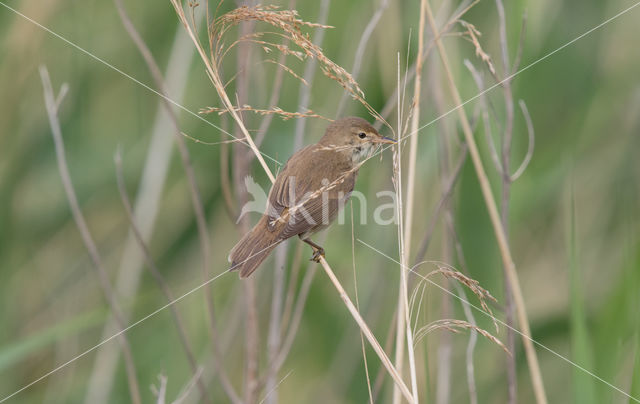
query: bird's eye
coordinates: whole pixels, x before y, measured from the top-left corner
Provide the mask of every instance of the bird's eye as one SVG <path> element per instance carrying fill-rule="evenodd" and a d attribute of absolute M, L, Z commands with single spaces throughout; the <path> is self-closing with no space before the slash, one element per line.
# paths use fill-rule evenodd
<path fill-rule="evenodd" d="M 358 135 L 358 137 L 362 139 L 366 138 L 367 135 L 365 134 L 367 133 L 361 132 Z"/>

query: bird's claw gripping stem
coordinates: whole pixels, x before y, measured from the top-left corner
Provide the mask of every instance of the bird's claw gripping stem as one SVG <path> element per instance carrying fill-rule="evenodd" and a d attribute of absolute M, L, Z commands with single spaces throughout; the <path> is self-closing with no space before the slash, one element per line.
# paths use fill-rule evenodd
<path fill-rule="evenodd" d="M 325 252 L 323 248 L 314 248 L 314 251 L 310 261 L 314 261 L 317 263 L 321 262 L 320 261 L 320 257 L 325 257 Z"/>

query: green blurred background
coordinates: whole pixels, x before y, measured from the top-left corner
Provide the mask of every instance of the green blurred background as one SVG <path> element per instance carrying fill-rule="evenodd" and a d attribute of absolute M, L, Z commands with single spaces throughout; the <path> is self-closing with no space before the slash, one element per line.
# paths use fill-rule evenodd
<path fill-rule="evenodd" d="M 5 7 L 0 8 L 0 400 L 101 341 L 110 310 L 72 217 L 59 175 L 37 67 L 47 65 L 55 89 L 68 82 L 69 91 L 59 111 L 70 171 L 82 210 L 114 284 L 123 264 L 129 224 L 117 191 L 113 155 L 121 146 L 127 187 L 133 199 L 144 181 L 141 175 L 149 155 L 164 159 L 152 167 L 168 166 L 166 180 L 160 168 L 150 170 L 161 182 L 150 250 L 175 297 L 203 283 L 198 234 L 184 171 L 171 139 L 162 150 L 152 148 L 155 116 L 164 112 L 158 96 Z M 640 158 L 640 97 L 639 6 L 516 76 L 512 83 L 515 100 L 525 99 L 535 127 L 535 150 L 530 166 L 512 186 L 509 234 L 535 340 L 633 396 L 640 397 Z M 368 394 L 358 329 L 325 275 L 317 271 L 291 351 L 277 377 L 279 402 L 367 402 Z M 152 88 L 157 88 L 110 1 L 2 0 L 7 5 Z M 505 4 L 510 54 L 515 55 L 523 12 L 528 16 L 522 58 L 524 67 L 634 4 L 630 1 L 517 1 Z M 191 56 L 192 43 L 183 39 L 173 48 L 182 31 L 170 2 L 124 2 L 131 18 L 163 70 L 171 63 L 186 73 L 168 93 L 191 112 L 220 103 L 199 59 Z M 412 64 L 416 54 L 419 1 L 390 1 L 367 46 L 358 80 L 372 106 L 380 111 L 396 86 L 397 53 Z M 467 161 L 454 191 L 452 206 L 468 274 L 499 299 L 493 313 L 504 319 L 501 261 L 472 165 Z M 168 377 L 167 400 L 173 400 L 192 376 L 169 313 L 165 310 L 128 331 L 144 402 L 155 400 L 148 385 L 157 384 L 160 373 Z M 221 146 L 187 142 L 210 229 L 212 257 L 209 278 L 227 270 L 227 253 L 241 235 L 224 205 L 220 175 Z M 396 301 L 399 266 L 356 241 L 355 255 L 361 311 L 384 346 Z M 634 401 L 546 349 L 537 346 L 548 397 L 553 403 L 625 403 Z M 441 194 L 439 135 L 459 136 L 456 115 L 452 114 L 420 131 L 413 252 L 418 246 Z M 242 390 L 245 334 L 242 281 L 229 273 L 211 284 L 224 351 L 224 365 L 236 389 Z M 330 1 L 323 50 L 337 63 L 351 71 L 358 42 L 379 1 Z M 355 236 L 397 259 L 397 227 L 376 225 L 372 220 L 377 192 L 393 189 L 390 151 L 362 167 L 356 189 L 368 196 L 367 223 L 355 223 Z M 101 365 L 93 351 L 6 402 L 84 402 L 91 378 Z M 202 288 L 176 303 L 215 402 L 227 402 L 214 371 Z M 480 338 L 474 356 L 479 402 L 507 402 L 505 352 Z M 324 244 L 328 260 L 352 296 L 354 287 L 351 260 L 351 231 L 347 211 L 347 225 L 333 225 Z M 462 61 L 467 57 L 494 83 L 467 40 L 451 36 L 445 42 L 463 100 L 479 93 Z M 256 273 L 261 371 L 267 366 L 266 349 L 274 272 L 273 257 Z M 501 67 L 496 4 L 483 0 L 463 18 L 482 32 L 481 44 Z M 421 399 L 435 403 L 441 332 L 432 333 L 420 343 Z M 119 300 L 134 322 L 167 302 L 146 270 L 133 297 Z M 447 108 L 452 108 L 436 51 L 427 58 L 420 121 L 424 125 L 439 115 L 432 92 L 436 79 Z M 451 336 L 451 403 L 468 402 L 465 367 L 467 333 Z M 263 54 L 255 48 L 247 102 L 258 108 L 267 107 L 276 66 L 257 63 Z M 261 150 L 283 162 L 291 155 L 295 122 L 275 118 Z M 309 108 L 333 118 L 343 89 L 316 71 Z M 181 131 L 209 143 L 228 139 L 222 132 L 177 109 Z M 442 317 L 443 291 L 430 286 L 422 304 L 421 325 Z M 519 403 L 534 402 L 526 363 L 519 339 L 516 349 Z M 123 360 L 118 361 L 108 402 L 128 402 L 129 396 Z M 515 110 L 513 165 L 520 163 L 527 146 L 524 118 Z M 299 83 L 286 74 L 279 104 L 284 110 L 297 110 Z M 501 182 L 488 153 L 481 124 L 475 132 L 498 199 Z M 425 259 L 445 260 L 441 235 L 446 227 L 440 219 Z M 296 8 L 304 20 L 317 21 L 320 2 L 299 2 Z M 304 144 L 319 140 L 325 121 L 308 121 Z M 501 88 L 488 92 L 499 121 L 504 116 Z M 265 189 L 270 183 L 255 161 L 250 172 Z M 368 347 L 368 364 L 374 378 L 381 363 Z M 391 382 L 386 377 L 378 402 L 390 402 Z M 289 274 L 298 240 L 291 240 L 285 272 Z M 433 4 L 445 18 L 458 3 Z M 477 324 L 494 333 L 490 320 L 476 311 Z M 347 113 L 366 116 L 363 108 L 349 100 Z M 262 118 L 246 114 L 248 128 L 257 129 Z M 235 57 L 229 57 L 224 67 L 227 79 L 235 69 Z M 465 318 L 458 301 L 452 298 L 455 318 Z M 229 127 L 219 115 L 208 115 L 210 122 Z M 290 65 L 302 76 L 305 63 Z M 471 117 L 478 99 L 465 107 Z M 407 84 L 407 104 L 413 91 L 413 82 Z M 195 389 L 186 401 L 198 400 Z M 363 207 L 354 203 L 356 218 Z M 505 340 L 503 326 L 496 337 Z M 303 247 L 303 263 L 310 249 Z"/>

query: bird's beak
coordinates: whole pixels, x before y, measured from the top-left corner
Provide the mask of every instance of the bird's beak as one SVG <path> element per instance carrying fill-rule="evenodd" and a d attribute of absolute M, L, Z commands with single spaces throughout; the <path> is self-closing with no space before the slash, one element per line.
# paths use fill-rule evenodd
<path fill-rule="evenodd" d="M 394 139 L 387 137 L 381 137 L 379 138 L 375 138 L 377 139 L 373 140 L 374 143 L 385 144 L 394 144 L 398 143 Z"/>

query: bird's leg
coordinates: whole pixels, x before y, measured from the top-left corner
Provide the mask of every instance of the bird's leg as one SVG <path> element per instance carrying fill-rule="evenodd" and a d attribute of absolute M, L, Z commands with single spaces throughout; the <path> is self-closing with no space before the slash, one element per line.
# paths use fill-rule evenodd
<path fill-rule="evenodd" d="M 303 241 L 309 245 L 310 245 L 313 250 L 313 254 L 310 260 L 310 261 L 314 261 L 318 263 L 320 262 L 320 256 L 324 257 L 325 256 L 325 252 L 323 248 L 309 239 L 302 239 L 302 241 Z"/>

